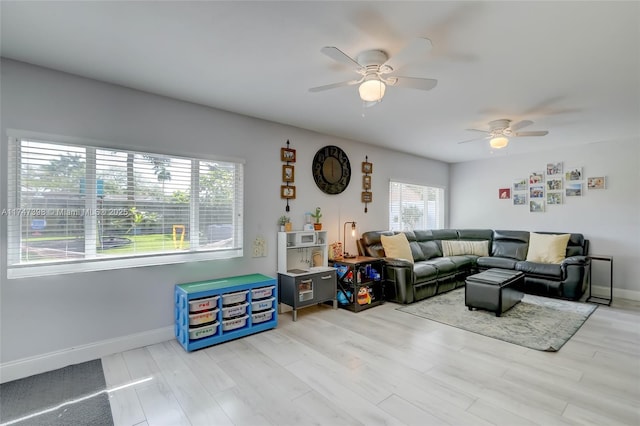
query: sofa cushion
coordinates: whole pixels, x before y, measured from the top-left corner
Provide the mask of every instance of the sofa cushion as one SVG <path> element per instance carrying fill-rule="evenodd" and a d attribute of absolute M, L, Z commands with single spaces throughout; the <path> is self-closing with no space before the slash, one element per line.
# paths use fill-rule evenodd
<path fill-rule="evenodd" d="M 409 243 L 413 261 L 416 262 L 421 261 L 426 259 L 416 239 L 416 234 L 412 231 L 404 231 L 405 236 L 406 236 Z"/>
<path fill-rule="evenodd" d="M 374 257 L 381 258 L 385 256 L 384 250 L 380 239 L 382 235 L 394 235 L 393 231 L 370 231 L 362 234 L 361 243 L 363 250 L 363 255 L 368 256 Z"/>
<path fill-rule="evenodd" d="M 510 258 L 498 257 L 479 257 L 477 260 L 478 267 L 483 268 L 490 268 L 511 269 L 515 269 L 515 266 L 518 261 L 514 259 Z"/>
<path fill-rule="evenodd" d="M 425 259 L 429 259 L 437 257 L 442 257 L 443 253 L 438 245 L 435 241 L 419 241 L 418 244 L 421 249 Z"/>
<path fill-rule="evenodd" d="M 473 268 L 476 262 L 477 256 L 471 255 L 463 255 L 461 256 L 449 256 L 448 258 L 456 267 L 457 271 L 461 272 L 466 271 Z"/>
<path fill-rule="evenodd" d="M 438 271 L 436 267 L 432 265 L 427 264 L 424 262 L 419 262 L 414 265 L 413 271 L 414 269 L 415 278 L 416 282 L 420 282 L 431 281 L 436 280 L 438 276 Z"/>
<path fill-rule="evenodd" d="M 387 257 L 405 259 L 412 263 L 414 262 L 411 250 L 408 239 L 404 233 L 399 233 L 392 236 L 382 235 L 380 236 L 382 245 L 384 249 L 385 253 Z"/>
<path fill-rule="evenodd" d="M 571 234 L 560 234 L 556 235 L 546 234 L 540 234 L 531 232 L 529 246 L 526 261 L 550 264 L 559 264 L 565 258 L 567 246 Z"/>
<path fill-rule="evenodd" d="M 516 265 L 515 269 L 524 273 L 528 275 L 532 275 L 551 278 L 558 280 L 562 280 L 562 272 L 560 264 L 553 264 L 524 261 L 519 261 Z"/>
<path fill-rule="evenodd" d="M 495 230 L 493 236 L 491 256 L 505 258 L 511 258 L 517 260 L 525 260 L 526 258 L 530 234 L 528 231 L 523 231 Z"/>
<path fill-rule="evenodd" d="M 489 256 L 488 247 L 488 241 L 462 241 L 444 240 L 441 242 L 443 250 L 443 255 L 446 256 L 475 255 L 480 256 Z"/>
<path fill-rule="evenodd" d="M 456 266 L 454 262 L 452 262 L 449 258 L 443 257 L 435 258 L 421 262 L 422 263 L 433 266 L 438 270 L 438 277 L 453 275 L 457 272 Z"/>

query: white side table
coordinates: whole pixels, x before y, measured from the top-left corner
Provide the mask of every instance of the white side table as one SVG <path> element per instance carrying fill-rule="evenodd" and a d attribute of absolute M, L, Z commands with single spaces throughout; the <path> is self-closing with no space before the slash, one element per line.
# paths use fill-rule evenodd
<path fill-rule="evenodd" d="M 597 297 L 592 295 L 592 281 L 590 276 L 589 287 L 589 297 L 585 300 L 588 302 L 606 305 L 610 306 L 612 302 L 613 294 L 613 256 L 603 255 L 588 255 L 587 257 L 593 261 L 594 260 L 609 262 L 610 273 L 609 278 L 609 288 L 610 286 L 609 298 L 601 297 Z"/>

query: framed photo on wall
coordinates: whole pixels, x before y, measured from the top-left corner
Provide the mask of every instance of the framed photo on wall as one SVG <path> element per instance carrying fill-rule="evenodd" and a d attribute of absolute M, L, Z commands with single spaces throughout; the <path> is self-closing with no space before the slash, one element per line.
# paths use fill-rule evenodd
<path fill-rule="evenodd" d="M 606 177 L 604 176 L 600 176 L 598 177 L 589 177 L 587 180 L 587 187 L 589 190 L 596 189 L 606 189 Z"/>
<path fill-rule="evenodd" d="M 362 173 L 366 173 L 368 174 L 372 173 L 372 168 L 373 166 L 371 162 L 362 162 Z"/>
<path fill-rule="evenodd" d="M 366 203 L 371 203 L 372 201 L 372 192 L 362 192 L 361 198 L 361 202 Z"/>
<path fill-rule="evenodd" d="M 364 175 L 363 178 L 363 189 L 367 190 L 371 189 L 371 176 L 367 175 Z"/>
<path fill-rule="evenodd" d="M 294 175 L 295 171 L 293 165 L 283 165 L 282 168 L 282 181 L 287 182 L 294 182 Z"/>
<path fill-rule="evenodd" d="M 296 197 L 296 187 L 294 186 L 290 186 L 282 185 L 281 188 L 281 198 L 286 199 L 295 199 Z"/>
<path fill-rule="evenodd" d="M 296 151 L 295 149 L 285 148 L 281 148 L 281 161 L 290 162 L 296 162 Z"/>

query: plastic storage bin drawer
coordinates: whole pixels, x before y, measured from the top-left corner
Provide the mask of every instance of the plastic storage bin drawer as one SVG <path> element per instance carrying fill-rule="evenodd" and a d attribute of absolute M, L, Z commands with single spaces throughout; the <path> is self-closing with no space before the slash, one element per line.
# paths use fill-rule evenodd
<path fill-rule="evenodd" d="M 275 311 L 274 309 L 269 309 L 271 310 L 252 314 L 252 322 L 253 324 L 265 322 L 271 320 Z"/>
<path fill-rule="evenodd" d="M 248 316 L 249 315 L 244 315 L 244 316 L 232 319 L 224 320 L 223 321 L 223 331 L 229 331 L 241 328 L 245 326 L 247 322 Z"/>
<path fill-rule="evenodd" d="M 203 324 L 215 321 L 217 317 L 218 309 L 205 311 L 192 314 L 189 314 L 189 325 L 192 326 Z"/>
<path fill-rule="evenodd" d="M 222 297 L 223 305 L 228 305 L 240 303 L 246 301 L 247 298 L 248 290 L 243 291 L 223 294 Z"/>
<path fill-rule="evenodd" d="M 246 313 L 247 308 L 249 304 L 248 303 L 244 303 L 242 304 L 235 305 L 224 307 L 222 308 L 223 314 L 223 318 L 230 318 L 238 316 L 243 315 Z"/>
<path fill-rule="evenodd" d="M 272 297 L 268 299 L 266 299 L 253 301 L 252 304 L 252 312 L 261 311 L 272 308 L 273 306 L 273 302 L 276 298 Z"/>
<path fill-rule="evenodd" d="M 218 295 L 210 297 L 197 299 L 189 301 L 189 312 L 197 312 L 212 309 L 217 307 L 217 301 L 219 297 Z"/>
<path fill-rule="evenodd" d="M 252 294 L 252 299 L 260 299 L 264 298 L 271 297 L 275 288 L 275 286 L 268 286 L 270 287 L 265 287 L 253 289 L 251 290 Z"/>
<path fill-rule="evenodd" d="M 189 337 L 191 340 L 195 340 L 203 338 L 213 336 L 216 332 L 220 323 L 216 322 L 215 323 L 200 327 L 189 328 Z"/>

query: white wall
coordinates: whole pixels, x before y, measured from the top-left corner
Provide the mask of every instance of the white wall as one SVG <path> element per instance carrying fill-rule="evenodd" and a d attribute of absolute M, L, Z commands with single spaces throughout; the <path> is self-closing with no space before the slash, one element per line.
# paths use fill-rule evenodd
<path fill-rule="evenodd" d="M 621 141 L 611 141 L 520 156 L 504 156 L 483 161 L 460 163 L 451 166 L 450 185 L 450 223 L 453 228 L 482 227 L 497 229 L 514 229 L 534 231 L 551 231 L 583 233 L 590 241 L 590 253 L 614 256 L 614 296 L 630 298 L 640 300 L 640 168 L 640 139 Z M 547 163 L 563 162 L 565 170 L 571 167 L 583 167 L 583 176 L 607 176 L 607 190 L 584 190 L 582 197 L 565 197 L 564 204 L 547 206 L 545 213 L 530 213 L 527 206 L 512 206 L 512 200 L 502 200 L 498 198 L 498 188 L 511 186 L 514 179 L 528 176 L 530 172 L 544 170 Z M 607 265 L 594 261 L 594 285 L 603 286 L 602 273 L 606 273 Z"/>
<path fill-rule="evenodd" d="M 245 248 L 259 235 L 263 235 L 269 244 L 266 258 L 250 258 L 251 250 L 246 249 L 244 258 L 225 261 L 212 261 L 44 277 L 6 280 L 6 217 L 0 217 L 1 280 L 0 287 L 0 360 L 3 367 L 2 381 L 10 380 L 10 367 L 24 366 L 19 374 L 34 374 L 39 369 L 53 368 L 104 354 L 109 349 L 123 350 L 131 342 L 138 344 L 171 337 L 174 312 L 172 302 L 174 284 L 224 276 L 257 272 L 276 276 L 276 219 L 284 213 L 285 202 L 279 198 L 281 179 L 280 149 L 288 138 L 297 151 L 296 174 L 297 199 L 290 202 L 294 228 L 301 228 L 305 212 L 320 206 L 324 213 L 323 221 L 331 241 L 340 240 L 343 221 L 357 220 L 359 231 L 388 228 L 388 182 L 391 177 L 447 188 L 449 168 L 447 164 L 374 147 L 355 142 L 128 89 L 5 59 L 1 64 L 0 208 L 7 208 L 6 170 L 7 128 L 98 140 L 114 147 L 138 149 L 177 155 L 216 155 L 245 159 Z M 345 193 L 329 196 L 317 189 L 311 175 L 311 162 L 316 150 L 327 144 L 339 145 L 349 155 L 353 172 L 352 180 Z M 361 181 L 360 165 L 366 154 L 373 165 L 372 186 L 374 201 L 365 215 L 360 201 Z M 81 355 L 74 354 L 72 349 L 85 348 Z"/>

